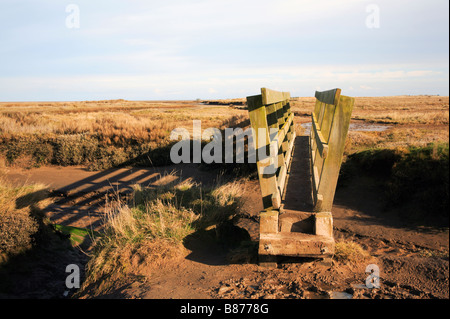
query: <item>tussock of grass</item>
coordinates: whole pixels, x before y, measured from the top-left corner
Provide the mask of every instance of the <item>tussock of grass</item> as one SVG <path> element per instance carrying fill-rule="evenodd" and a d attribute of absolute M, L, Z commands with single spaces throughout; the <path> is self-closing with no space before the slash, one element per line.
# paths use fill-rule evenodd
<path fill-rule="evenodd" d="M 437 258 L 448 259 L 449 257 L 449 252 L 445 250 L 440 251 L 436 250 L 422 249 L 420 249 L 418 255 L 425 258 Z"/>
<path fill-rule="evenodd" d="M 36 185 L 15 187 L 0 178 L 0 263 L 5 260 L 10 256 L 15 255 L 31 248 L 36 234 L 39 228 L 38 223 L 34 215 L 39 207 L 39 203 L 43 201 L 48 194 L 44 185 Z"/>
<path fill-rule="evenodd" d="M 342 241 L 335 244 L 335 253 L 334 257 L 337 261 L 345 263 L 355 263 L 363 261 L 370 258 L 370 254 L 365 250 L 361 246 L 355 242 L 351 241 Z"/>
<path fill-rule="evenodd" d="M 185 253 L 184 242 L 186 237 L 197 231 L 204 230 L 213 225 L 217 225 L 232 218 L 238 211 L 241 192 L 240 185 L 236 182 L 219 185 L 212 189 L 204 189 L 189 180 L 179 184 L 148 189 L 135 184 L 133 197 L 128 203 L 114 202 L 108 210 L 104 235 L 97 240 L 92 257 L 88 265 L 88 279 L 86 284 L 94 282 L 105 276 L 114 276 L 119 277 L 123 274 L 139 273 L 149 275 L 154 268 L 168 261 L 181 256 Z"/>

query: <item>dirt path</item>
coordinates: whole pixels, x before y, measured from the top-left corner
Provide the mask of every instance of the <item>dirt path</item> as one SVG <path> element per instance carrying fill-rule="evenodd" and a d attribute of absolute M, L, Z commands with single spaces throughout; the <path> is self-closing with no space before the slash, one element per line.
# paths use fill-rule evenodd
<path fill-rule="evenodd" d="M 186 247 L 186 256 L 172 263 L 153 270 L 146 276 L 127 277 L 106 294 L 96 295 L 95 291 L 87 291 L 81 298 L 266 298 L 306 298 L 310 299 L 351 298 L 449 298 L 449 262 L 448 257 L 449 237 L 448 228 L 442 229 L 409 225 L 383 212 L 380 202 L 380 191 L 361 180 L 337 190 L 333 212 L 336 241 L 346 240 L 358 243 L 370 253 L 371 257 L 357 264 L 345 264 L 334 261 L 332 266 L 322 264 L 316 260 L 281 260 L 278 269 L 261 268 L 256 264 L 255 253 L 233 254 L 214 243 L 194 238 Z M 215 183 L 216 173 L 201 171 L 195 166 L 182 166 L 146 169 L 127 168 L 97 172 L 89 172 L 80 167 L 72 168 L 45 167 L 31 170 L 10 169 L 6 176 L 11 182 L 19 184 L 40 182 L 47 185 L 59 195 L 60 199 L 46 209 L 47 215 L 56 222 L 71 226 L 99 228 L 101 224 L 102 209 L 105 194 L 130 191 L 133 184 L 138 182 L 154 186 L 177 179 L 192 178 L 203 183 Z M 247 230 L 254 242 L 258 240 L 258 213 L 262 208 L 258 180 L 249 180 L 244 187 L 245 204 L 242 217 L 236 225 Z M 368 264 L 376 264 L 380 270 L 381 285 L 379 289 L 369 289 L 364 285 L 368 275 L 365 271 Z"/>

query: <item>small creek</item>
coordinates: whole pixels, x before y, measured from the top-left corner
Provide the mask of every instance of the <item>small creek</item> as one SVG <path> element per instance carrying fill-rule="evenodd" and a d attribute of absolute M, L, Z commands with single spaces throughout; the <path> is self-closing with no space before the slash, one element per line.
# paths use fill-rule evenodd
<path fill-rule="evenodd" d="M 376 132 L 381 132 L 386 130 L 390 128 L 392 126 L 388 125 L 377 124 L 371 123 L 359 122 L 357 123 L 350 123 L 349 130 L 350 131 L 355 131 Z M 302 123 L 301 125 L 305 130 L 305 134 L 308 135 L 310 134 L 311 126 L 311 122 L 306 122 L 308 123 Z"/>

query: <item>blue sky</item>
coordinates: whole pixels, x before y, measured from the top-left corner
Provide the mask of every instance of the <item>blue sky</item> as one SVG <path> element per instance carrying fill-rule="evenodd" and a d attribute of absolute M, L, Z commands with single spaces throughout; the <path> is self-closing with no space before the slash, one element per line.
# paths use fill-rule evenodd
<path fill-rule="evenodd" d="M 47 101 L 113 99 L 123 98 L 128 100 L 235 98 L 258 94 L 262 86 L 290 92 L 292 96 L 313 96 L 315 91 L 340 87 L 345 95 L 368 96 L 430 94 L 449 95 L 449 0 L 344 0 L 280 0 L 276 1 L 258 0 L 127 0 L 69 0 L 0 0 L 0 101 Z M 65 10 L 72 3 L 79 9 L 79 27 L 71 27 L 75 12 Z"/>

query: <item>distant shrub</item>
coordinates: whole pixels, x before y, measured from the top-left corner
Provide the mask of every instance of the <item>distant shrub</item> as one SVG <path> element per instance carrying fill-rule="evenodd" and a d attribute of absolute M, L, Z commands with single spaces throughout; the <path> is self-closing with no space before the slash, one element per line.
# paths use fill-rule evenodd
<path fill-rule="evenodd" d="M 79 165 L 85 162 L 85 156 L 84 152 L 83 145 L 86 139 L 81 135 L 63 135 L 57 137 L 54 141 L 55 154 L 54 157 L 53 162 L 60 165 L 64 166 L 73 165 Z"/>
<path fill-rule="evenodd" d="M 0 137 L 0 156 L 3 155 L 8 165 L 12 165 L 19 164 L 28 167 L 37 167 L 48 164 L 65 166 L 78 165 L 84 165 L 93 170 L 98 170 L 125 165 L 135 165 L 158 166 L 171 164 L 170 157 L 170 144 L 163 140 L 159 145 L 153 142 L 149 143 L 113 144 L 105 143 L 97 137 L 83 134 L 64 135 L 48 134 L 33 134 L 29 135 L 23 134 L 24 135 L 6 136 Z"/>

